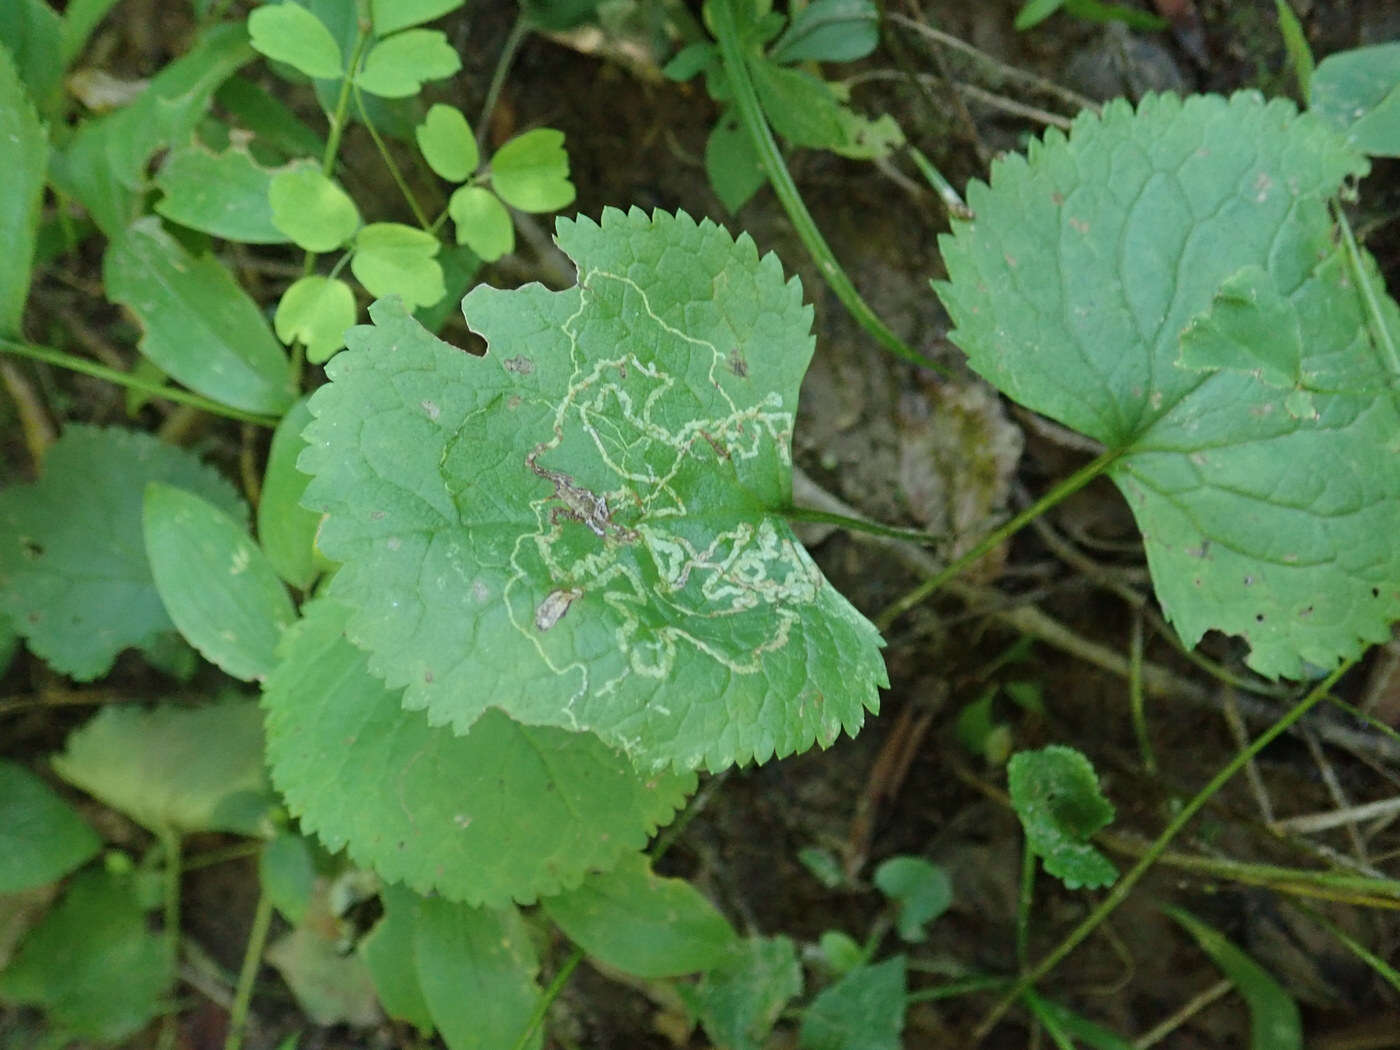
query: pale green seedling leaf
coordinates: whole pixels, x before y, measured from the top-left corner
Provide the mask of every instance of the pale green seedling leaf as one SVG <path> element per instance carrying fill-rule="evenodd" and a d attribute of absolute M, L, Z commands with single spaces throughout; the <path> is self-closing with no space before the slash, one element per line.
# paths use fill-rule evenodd
<path fill-rule="evenodd" d="M 317 882 L 306 919 L 289 933 L 272 943 L 265 954 L 266 961 L 276 968 L 291 990 L 299 1008 L 313 1023 L 324 1026 L 343 1024 L 363 1027 L 377 1024 L 382 1021 L 371 973 L 363 957 L 344 950 L 341 931 L 331 907 L 329 884 Z"/>
<path fill-rule="evenodd" d="M 1136 111 L 1123 101 L 1077 119 L 1068 139 L 1054 130 L 1025 157 L 1007 157 L 993 166 L 991 187 L 973 184 L 967 199 L 976 216 L 941 241 L 951 280 L 938 286 L 972 366 L 1013 398 L 1121 452 L 1108 470 L 1138 519 L 1158 599 L 1188 646 L 1212 628 L 1245 638 L 1251 667 L 1267 676 L 1299 677 L 1389 637 L 1389 623 L 1400 615 L 1400 449 L 1394 378 L 1371 343 L 1368 312 L 1333 236 L 1328 201 L 1346 178 L 1364 175 L 1368 163 L 1316 117 L 1297 114 L 1290 103 L 1241 92 L 1232 98 L 1149 96 Z M 1198 343 L 1182 365 L 1182 332 L 1216 306 L 1218 292 L 1250 266 L 1264 270 L 1300 321 L 1299 389 L 1276 386 L 1238 367 L 1241 350 L 1223 350 L 1213 363 Z M 1278 348 L 1254 347 L 1250 357 L 1278 362 Z"/>
<path fill-rule="evenodd" d="M 82 872 L 74 879 L 61 901 L 23 941 L 10 965 L 0 975 L 0 1002 L 42 1007 L 54 1027 L 69 1036 L 116 1045 L 135 1033 L 163 1009 L 175 975 L 174 960 L 167 938 L 148 929 L 148 916 L 135 873 L 117 874 L 98 869 Z"/>
<path fill-rule="evenodd" d="M 362 228 L 357 235 L 350 267 L 356 277 L 373 296 L 398 296 L 412 306 L 431 306 L 446 294 L 442 270 L 435 258 L 441 246 L 437 238 L 423 230 L 397 223 L 374 223 Z"/>
<path fill-rule="evenodd" d="M 918 857 L 902 856 L 884 861 L 876 870 L 873 881 L 878 889 L 897 906 L 896 924 L 899 935 L 904 941 L 917 943 L 926 940 L 925 925 L 942 914 L 951 906 L 953 899 L 952 883 L 945 869 Z"/>
<path fill-rule="evenodd" d="M 431 21 L 462 6 L 465 0 L 369 0 L 374 30 L 378 36 L 386 36 L 399 30 Z"/>
<path fill-rule="evenodd" d="M 1400 41 L 1341 52 L 1328 56 L 1317 68 L 1310 82 L 1309 103 L 1311 110 L 1340 131 L 1354 148 L 1369 154 L 1394 157 L 1400 156 Z"/>
<path fill-rule="evenodd" d="M 1117 879 L 1117 869 L 1089 841 L 1092 835 L 1112 821 L 1115 809 L 1101 793 L 1094 767 L 1084 755 L 1072 748 L 1053 744 L 1040 750 L 1016 752 L 1008 762 L 1008 781 L 1012 805 L 1023 827 L 1029 848 L 1042 859 L 1047 872 L 1061 879 L 1069 889 L 1098 888 L 1110 885 Z"/>
<path fill-rule="evenodd" d="M 357 944 L 357 950 L 369 968 L 382 1008 L 392 1018 L 413 1024 L 424 1035 L 431 1035 L 435 1026 L 419 982 L 415 948 L 415 931 L 419 897 L 402 885 L 392 884 L 383 887 L 380 894 L 384 913 L 373 929 Z"/>
<path fill-rule="evenodd" d="M 866 954 L 862 946 L 847 933 L 837 930 L 827 930 L 818 939 L 818 948 L 827 967 L 839 976 L 866 962 Z"/>
<path fill-rule="evenodd" d="M 149 646 L 174 629 L 155 588 L 141 537 L 142 494 L 149 481 L 164 481 L 197 493 L 246 521 L 246 510 L 232 487 L 193 455 L 140 432 L 70 425 L 46 455 L 44 477 L 34 485 L 10 485 L 0 491 L 0 606 L 33 651 L 59 672 L 84 681 L 104 675 L 123 648 Z"/>
<path fill-rule="evenodd" d="M 478 286 L 463 301 L 467 320 L 490 344 L 480 359 L 431 337 L 392 301 L 370 308 L 375 326 L 351 330 L 348 349 L 327 364 L 332 381 L 315 394 L 301 468 L 315 475 L 304 502 L 327 516 L 318 540 L 325 555 L 342 564 L 330 591 L 355 609 L 348 636 L 370 652 L 370 671 L 404 692 L 403 704 L 463 733 L 491 706 L 522 722 L 591 731 L 630 753 L 642 768 L 724 765 L 785 755 L 857 730 L 885 680 L 878 633 L 823 578 L 781 515 L 791 499 L 790 440 L 798 386 L 811 354 L 810 311 L 774 256 L 760 259 L 751 241 L 689 217 L 605 210 L 602 223 L 561 220 L 556 239 L 579 267 L 580 285 L 558 293 L 533 285 L 510 293 Z"/>
<path fill-rule="evenodd" d="M 513 906 L 490 909 L 424 897 L 419 901 L 414 929 L 414 950 L 419 988 L 433 1020 L 450 1050 L 494 1050 L 517 1047 L 541 999 L 541 990 L 536 981 L 539 965 L 533 942 L 520 914 Z M 523 1047 L 538 1050 L 543 1044 L 543 1031 L 539 1026 Z"/>
<path fill-rule="evenodd" d="M 310 846 L 300 835 L 283 830 L 265 843 L 258 859 L 259 883 L 263 894 L 290 924 L 298 924 L 305 918 L 315 889 L 316 872 Z"/>
<path fill-rule="evenodd" d="M 1250 1050 L 1301 1050 L 1303 1043 L 1301 1015 L 1297 1003 L 1284 987 L 1251 957 L 1231 942 L 1217 930 L 1190 913 L 1176 907 L 1163 907 L 1163 911 L 1188 931 L 1207 955 L 1234 984 L 1247 1003 L 1251 1019 Z"/>
<path fill-rule="evenodd" d="M 274 316 L 274 329 L 279 339 L 289 345 L 294 341 L 300 342 L 306 347 L 306 360 L 313 364 L 322 364 L 344 345 L 344 334 L 355 322 L 357 310 L 353 290 L 341 279 L 311 274 L 294 282 L 283 294 Z"/>
<path fill-rule="evenodd" d="M 691 998 L 706 1033 L 714 1044 L 733 1050 L 761 1050 L 787 1004 L 803 991 L 803 973 L 793 941 L 784 936 L 770 937 L 747 937 L 734 944 L 722 960 L 703 975 Z"/>
<path fill-rule="evenodd" d="M 415 137 L 424 158 L 435 173 L 448 181 L 463 182 L 475 171 L 480 159 L 475 137 L 465 117 L 458 108 L 438 102 L 430 108 L 424 120 L 415 130 Z"/>
<path fill-rule="evenodd" d="M 237 679 L 260 680 L 274 669 L 281 633 L 297 616 L 286 590 L 266 556 L 254 542 L 243 525 L 198 495 L 160 482 L 152 482 L 146 487 L 143 522 L 146 550 L 158 592 L 177 630 L 207 659 Z"/>
<path fill-rule="evenodd" d="M 491 186 L 504 202 L 525 212 L 547 212 L 565 207 L 575 199 L 575 188 L 569 180 L 569 165 L 562 132 L 548 128 L 537 128 L 515 137 L 503 145 L 491 158 Z"/>
<path fill-rule="evenodd" d="M 157 212 L 173 222 L 223 238 L 244 243 L 269 244 L 284 243 L 291 238 L 274 224 L 268 188 L 279 171 L 259 165 L 245 147 L 234 145 L 219 154 L 195 143 L 170 153 L 155 179 L 155 185 L 164 194 L 155 206 Z"/>
<path fill-rule="evenodd" d="M 874 50 L 879 41 L 879 10 L 872 0 L 815 0 L 811 4 L 801 8 L 769 52 L 768 57 L 774 62 L 789 63 L 806 61 L 845 62 L 863 58 Z"/>
<path fill-rule="evenodd" d="M 330 31 L 312 12 L 294 2 L 267 3 L 250 13 L 247 23 L 252 46 L 267 58 L 287 64 L 309 77 L 327 79 L 340 77 L 344 71 L 341 51 Z"/>
<path fill-rule="evenodd" d="M 0 46 L 0 143 L 4 143 L 5 175 L 0 180 L 0 244 L 5 245 L 0 257 L 0 335 L 18 334 L 30 283 L 36 238 L 47 172 L 48 140 L 7 51 Z"/>
<path fill-rule="evenodd" d="M 856 967 L 816 997 L 804 1013 L 798 1037 L 798 1046 L 806 1050 L 900 1050 L 906 1004 L 905 956 L 897 955 L 881 963 Z"/>
<path fill-rule="evenodd" d="M 273 779 L 304 830 L 316 833 L 331 851 L 346 848 L 354 861 L 420 891 L 477 904 L 500 905 L 576 886 L 588 870 L 609 868 L 626 852 L 640 848 L 659 824 L 669 821 L 694 785 L 694 776 L 660 775 L 643 780 L 620 754 L 589 735 L 518 725 L 497 711 L 488 712 L 464 737 L 430 725 L 421 713 L 401 710 L 399 693 L 368 674 L 365 656 L 343 637 L 349 612 L 333 601 L 319 601 L 304 608 L 305 619 L 286 636 L 283 663 L 264 686 L 269 761 Z M 357 781 L 394 787 L 351 797 L 325 772 L 328 766 L 355 770 Z"/>
<path fill-rule="evenodd" d="M 276 175 L 271 181 L 268 191 L 273 225 L 299 246 L 313 252 L 329 252 L 347 243 L 360 226 L 360 215 L 353 201 L 338 184 L 313 165 L 298 165 Z"/>
<path fill-rule="evenodd" d="M 13 763 L 0 761 L 0 839 L 0 894 L 14 893 L 55 881 L 90 860 L 101 847 L 100 839 L 69 805 L 62 800 L 41 780 L 23 767 Z"/>
<path fill-rule="evenodd" d="M 282 419 L 273 433 L 257 511 L 257 527 L 260 546 L 278 575 L 289 584 L 301 590 L 307 590 L 319 572 L 313 547 L 320 517 L 299 505 L 310 478 L 296 469 L 296 461 L 306 445 L 300 433 L 312 417 L 303 398 L 295 404 Z"/>
<path fill-rule="evenodd" d="M 286 354 L 274 337 L 256 303 L 237 284 L 228 270 L 211 255 L 193 257 L 163 229 L 155 216 L 138 220 L 109 245 L 104 260 L 104 280 L 109 297 L 128 306 L 144 328 L 140 350 L 166 373 L 197 392 L 241 410 L 280 415 L 295 398 Z"/>
<path fill-rule="evenodd" d="M 370 50 L 356 79 L 361 90 L 386 98 L 406 98 L 417 94 L 424 82 L 450 77 L 459 71 L 462 63 L 443 32 L 435 30 L 409 29 L 382 40 Z"/>
<path fill-rule="evenodd" d="M 455 191 L 449 201 L 449 213 L 453 219 L 458 243 L 466 245 L 484 261 L 492 262 L 514 249 L 514 230 L 513 221 L 507 209 L 491 190 L 475 186 L 462 186 Z"/>
<path fill-rule="evenodd" d="M 579 887 L 545 899 L 541 905 L 550 919 L 591 956 L 630 975 L 646 978 L 674 977 L 718 966 L 739 941 L 726 919 L 688 881 L 654 875 L 644 854 L 634 854 L 625 857 L 609 871 L 590 874 Z"/>
<path fill-rule="evenodd" d="M 272 801 L 262 760 L 263 736 L 261 715 L 255 702 L 238 698 L 191 708 L 164 705 L 147 710 L 131 706 L 109 706 L 67 738 L 65 751 L 52 759 L 58 775 L 154 832 L 185 834 L 218 830 L 248 835 L 265 833 Z"/>

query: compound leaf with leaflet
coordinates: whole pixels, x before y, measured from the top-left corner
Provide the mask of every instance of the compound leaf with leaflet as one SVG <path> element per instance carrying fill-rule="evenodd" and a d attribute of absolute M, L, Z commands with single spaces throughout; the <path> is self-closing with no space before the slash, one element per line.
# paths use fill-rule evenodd
<path fill-rule="evenodd" d="M 1231 98 L 1148 96 L 1135 111 L 1121 100 L 1077 119 L 1068 138 L 1057 131 L 992 167 L 991 185 L 973 184 L 967 199 L 977 217 L 941 240 L 950 280 L 937 286 L 973 367 L 1013 398 L 1102 442 L 1119 456 L 1107 470 L 1137 515 L 1157 596 L 1185 642 L 1193 646 L 1209 628 L 1240 636 L 1250 645 L 1249 664 L 1264 676 L 1302 677 L 1386 638 L 1400 605 L 1400 423 L 1391 368 L 1370 337 L 1373 323 L 1357 271 L 1335 240 L 1328 202 L 1347 178 L 1365 174 L 1368 162 L 1319 119 L 1247 91 Z M 1398 315 L 1363 252 L 1362 270 L 1389 324 Z"/>
<path fill-rule="evenodd" d="M 694 786 L 694 775 L 639 776 L 623 756 L 591 735 L 517 724 L 497 711 L 488 712 L 464 737 L 429 726 L 421 713 L 402 710 L 398 694 L 367 673 L 365 656 L 343 637 L 348 610 L 334 601 L 319 601 L 304 607 L 305 618 L 284 636 L 284 661 L 264 685 L 269 768 L 291 811 L 333 851 L 346 846 L 352 859 L 425 894 L 434 890 L 446 898 L 495 907 L 577 885 L 588 870 L 606 870 L 627 850 L 639 848 L 657 825 L 668 821 Z M 358 782 L 377 785 L 373 792 L 347 795 L 339 776 L 327 776 L 327 769 L 344 770 Z"/>
<path fill-rule="evenodd" d="M 314 396 L 301 468 L 314 476 L 303 502 L 326 515 L 318 543 L 341 567 L 330 592 L 355 609 L 347 633 L 370 653 L 370 670 L 432 721 L 465 732 L 492 706 L 523 723 L 595 732 L 644 767 L 720 767 L 785 755 L 857 730 L 886 680 L 877 632 L 822 576 L 781 515 L 791 500 L 791 435 L 799 383 L 811 354 L 810 311 L 774 256 L 760 258 L 751 240 L 684 216 L 606 210 L 601 223 L 561 220 L 556 238 L 579 267 L 579 285 L 558 293 L 534 285 L 508 293 L 479 286 L 463 302 L 470 324 L 487 339 L 491 352 L 479 359 L 433 338 L 392 301 L 371 308 L 375 326 L 351 329 L 349 347 L 327 365 L 332 381 Z"/>

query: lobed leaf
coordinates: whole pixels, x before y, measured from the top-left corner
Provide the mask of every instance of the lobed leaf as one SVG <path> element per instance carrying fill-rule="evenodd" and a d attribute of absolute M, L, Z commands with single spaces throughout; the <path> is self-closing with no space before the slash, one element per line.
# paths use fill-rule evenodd
<path fill-rule="evenodd" d="M 377 296 L 398 296 L 413 306 L 431 306 L 446 294 L 442 270 L 435 258 L 441 246 L 434 234 L 402 224 L 382 222 L 364 226 L 356 236 L 355 251 L 351 259 L 352 272 L 371 294 Z"/>
<path fill-rule="evenodd" d="M 496 151 L 491 160 L 491 182 L 493 190 L 508 204 L 526 212 L 547 212 L 565 207 L 575 199 L 575 188 L 568 178 L 569 164 L 562 132 L 548 128 L 537 128 L 513 138 Z"/>
<path fill-rule="evenodd" d="M 461 67 L 461 61 L 442 32 L 437 30 L 409 29 L 382 40 L 370 50 L 356 79 L 360 89 L 385 98 L 406 98 L 417 94 L 425 82 L 453 76 Z"/>
<path fill-rule="evenodd" d="M 668 821 L 694 786 L 694 777 L 664 774 L 643 781 L 622 756 L 590 735 L 519 725 L 495 710 L 485 715 L 465 737 L 430 727 L 420 713 L 402 711 L 398 694 L 367 674 L 365 657 L 343 637 L 348 611 L 331 600 L 306 605 L 305 618 L 285 637 L 283 663 L 265 684 L 269 769 L 290 810 L 333 851 L 346 847 L 354 861 L 426 894 L 435 890 L 449 899 L 496 906 L 577 885 L 587 870 L 610 868 L 623 853 L 640 847 L 658 824 Z M 348 795 L 340 778 L 326 771 L 339 770 L 373 789 Z"/>
<path fill-rule="evenodd" d="M 259 307 L 237 284 L 229 271 L 211 255 L 193 257 L 161 227 L 160 220 L 150 215 L 132 224 L 109 245 L 103 263 L 104 282 L 110 299 L 125 304 L 143 325 L 141 352 L 170 376 L 203 395 L 248 412 L 281 414 L 295 398 L 287 356 L 270 331 Z"/>
<path fill-rule="evenodd" d="M 341 51 L 330 31 L 311 11 L 295 3 L 285 2 L 267 3 L 250 13 L 247 23 L 252 46 L 264 56 L 291 66 L 307 76 L 314 78 L 338 78 L 344 73 L 344 66 Z"/>
<path fill-rule="evenodd" d="M 690 217 L 605 211 L 602 223 L 560 221 L 557 241 L 579 264 L 579 286 L 560 293 L 535 285 L 509 293 L 478 286 L 463 302 L 466 315 L 492 349 L 477 359 L 427 335 L 397 303 L 381 302 L 370 310 L 376 326 L 351 330 L 348 349 L 327 365 L 333 381 L 316 393 L 301 468 L 314 475 L 305 504 L 328 515 L 320 534 L 321 550 L 342 565 L 330 592 L 355 609 L 347 633 L 370 653 L 370 670 L 432 721 L 464 732 L 493 705 L 521 722 L 595 732 L 645 767 L 712 767 L 788 754 L 857 730 L 885 680 L 878 634 L 823 578 L 781 516 L 791 499 L 790 443 L 797 389 L 811 352 L 810 312 L 774 257 L 759 258 L 751 241 Z"/>
<path fill-rule="evenodd" d="M 223 238 L 246 243 L 266 244 L 285 243 L 290 237 L 275 225 L 268 190 L 278 171 L 257 164 L 247 149 L 234 145 L 219 154 L 195 143 L 170 153 L 153 182 L 163 195 L 155 204 L 155 211 L 173 222 Z"/>
<path fill-rule="evenodd" d="M 1052 131 L 1024 157 L 1008 157 L 993 166 L 991 187 L 974 183 L 967 198 L 977 217 L 940 242 L 951 280 L 937 286 L 972 366 L 1011 397 L 1122 452 L 1108 471 L 1138 518 L 1158 598 L 1187 645 L 1213 628 L 1245 638 L 1251 666 L 1263 675 L 1298 677 L 1358 653 L 1365 644 L 1385 639 L 1400 609 L 1400 463 L 1394 378 L 1371 340 L 1368 311 L 1343 250 L 1334 244 L 1327 202 L 1346 178 L 1364 174 L 1368 163 L 1320 121 L 1283 102 L 1244 92 L 1231 97 L 1147 97 L 1136 112 L 1122 101 L 1077 119 L 1069 138 Z M 1271 326 L 1286 319 L 1285 344 L 1270 346 Z M 1268 299 L 1243 307 L 1239 292 L 1250 287 Z M 1296 382 L 1292 360 L 1294 318 L 1298 324 Z M 1214 326 L 1214 345 L 1201 345 L 1201 331 Z"/>
<path fill-rule="evenodd" d="M 357 310 L 353 291 L 349 285 L 339 279 L 314 274 L 299 279 L 287 288 L 279 302 L 274 318 L 274 329 L 279 339 L 289 345 L 294 341 L 302 342 L 306 349 L 306 360 L 313 364 L 322 364 L 344 345 L 344 333 L 354 324 Z"/>
<path fill-rule="evenodd" d="M 304 163 L 293 166 L 274 177 L 267 188 L 273 223 L 279 231 L 299 246 L 313 252 L 329 252 L 347 243 L 361 225 L 360 215 L 353 201 L 337 183 L 325 175 L 313 164 Z"/>
<path fill-rule="evenodd" d="M 449 213 L 454 221 L 457 243 L 466 245 L 484 261 L 492 262 L 514 249 L 514 225 L 510 214 L 497 196 L 486 188 L 477 186 L 462 186 L 455 191 L 449 201 Z"/>
<path fill-rule="evenodd" d="M 1047 872 L 1061 879 L 1068 889 L 1095 888 L 1111 885 L 1117 878 L 1117 868 L 1087 841 L 1114 818 L 1114 808 L 1102 794 L 1094 768 L 1084 755 L 1071 747 L 1052 745 L 1039 750 L 1016 752 L 1008 762 L 1008 783 L 1012 805 L 1024 829 L 1028 848 L 1041 857 Z"/>
<path fill-rule="evenodd" d="M 147 482 L 163 481 L 197 493 L 245 521 L 247 511 L 231 485 L 189 453 L 139 432 L 70 425 L 47 453 L 43 478 L 33 485 L 12 485 L 0 492 L 0 606 L 34 652 L 58 671 L 85 682 L 108 672 L 117 654 L 127 647 L 154 645 L 160 636 L 174 629 L 155 588 L 142 538 L 142 497 Z"/>

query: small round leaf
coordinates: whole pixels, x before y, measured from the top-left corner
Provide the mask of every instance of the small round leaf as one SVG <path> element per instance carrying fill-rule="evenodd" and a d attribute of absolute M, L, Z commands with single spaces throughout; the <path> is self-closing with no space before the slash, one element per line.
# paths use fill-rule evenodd
<path fill-rule="evenodd" d="M 575 199 L 575 188 L 568 178 L 569 170 L 568 156 L 563 146 L 565 134 L 554 129 L 539 128 L 513 138 L 494 154 L 491 163 L 492 187 L 507 204 L 528 212 L 547 212 L 565 207 Z"/>
<path fill-rule="evenodd" d="M 355 321 L 356 308 L 353 293 L 349 285 L 338 279 L 312 274 L 298 280 L 283 293 L 274 318 L 274 326 L 279 339 L 290 345 L 294 340 L 302 342 L 306 349 L 307 360 L 313 364 L 322 364 L 344 345 L 344 333 Z"/>
<path fill-rule="evenodd" d="M 269 197 L 272 207 L 274 225 L 301 247 L 311 252 L 326 252 L 336 249 L 347 242 L 360 224 L 360 216 L 352 199 L 332 180 L 316 169 L 304 167 L 284 172 L 274 178 L 269 187 Z"/>
<path fill-rule="evenodd" d="M 436 30 L 411 29 L 386 38 L 371 50 L 357 78 L 358 84 L 364 91 L 386 98 L 406 98 L 417 94 L 424 82 L 452 76 L 461 68 L 461 61 L 443 33 Z"/>
<path fill-rule="evenodd" d="M 253 48 L 268 58 L 288 64 L 310 77 L 325 79 L 340 77 L 344 71 L 340 49 L 328 28 L 310 11 L 294 3 L 266 4 L 250 13 L 247 24 Z"/>
<path fill-rule="evenodd" d="M 374 223 L 361 229 L 356 239 L 356 249 L 351 261 L 352 271 L 369 292 L 376 297 L 396 295 L 415 307 L 429 306 L 443 298 L 446 292 L 442 271 L 435 258 L 440 246 L 435 237 L 419 229 L 396 223 Z"/>
<path fill-rule="evenodd" d="M 457 242 L 469 246 L 483 261 L 492 262 L 514 249 L 514 233 L 513 222 L 507 209 L 493 193 L 483 187 L 463 186 L 455 192 L 449 202 L 449 212 L 455 224 Z"/>
<path fill-rule="evenodd" d="M 432 106 L 423 122 L 415 130 L 416 139 L 427 163 L 442 178 L 455 182 L 461 182 L 468 178 L 479 163 L 479 151 L 471 129 L 464 115 L 455 107 L 440 103 Z"/>

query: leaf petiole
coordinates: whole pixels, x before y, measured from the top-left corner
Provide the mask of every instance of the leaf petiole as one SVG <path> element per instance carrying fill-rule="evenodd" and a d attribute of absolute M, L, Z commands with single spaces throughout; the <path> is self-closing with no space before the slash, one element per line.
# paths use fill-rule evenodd
<path fill-rule="evenodd" d="M 278 418 L 243 411 L 191 392 L 143 379 L 136 375 L 107 367 L 57 349 L 0 338 L 0 351 L 42 362 L 101 379 L 156 397 L 187 405 L 214 415 L 271 428 L 277 426 Z"/>

